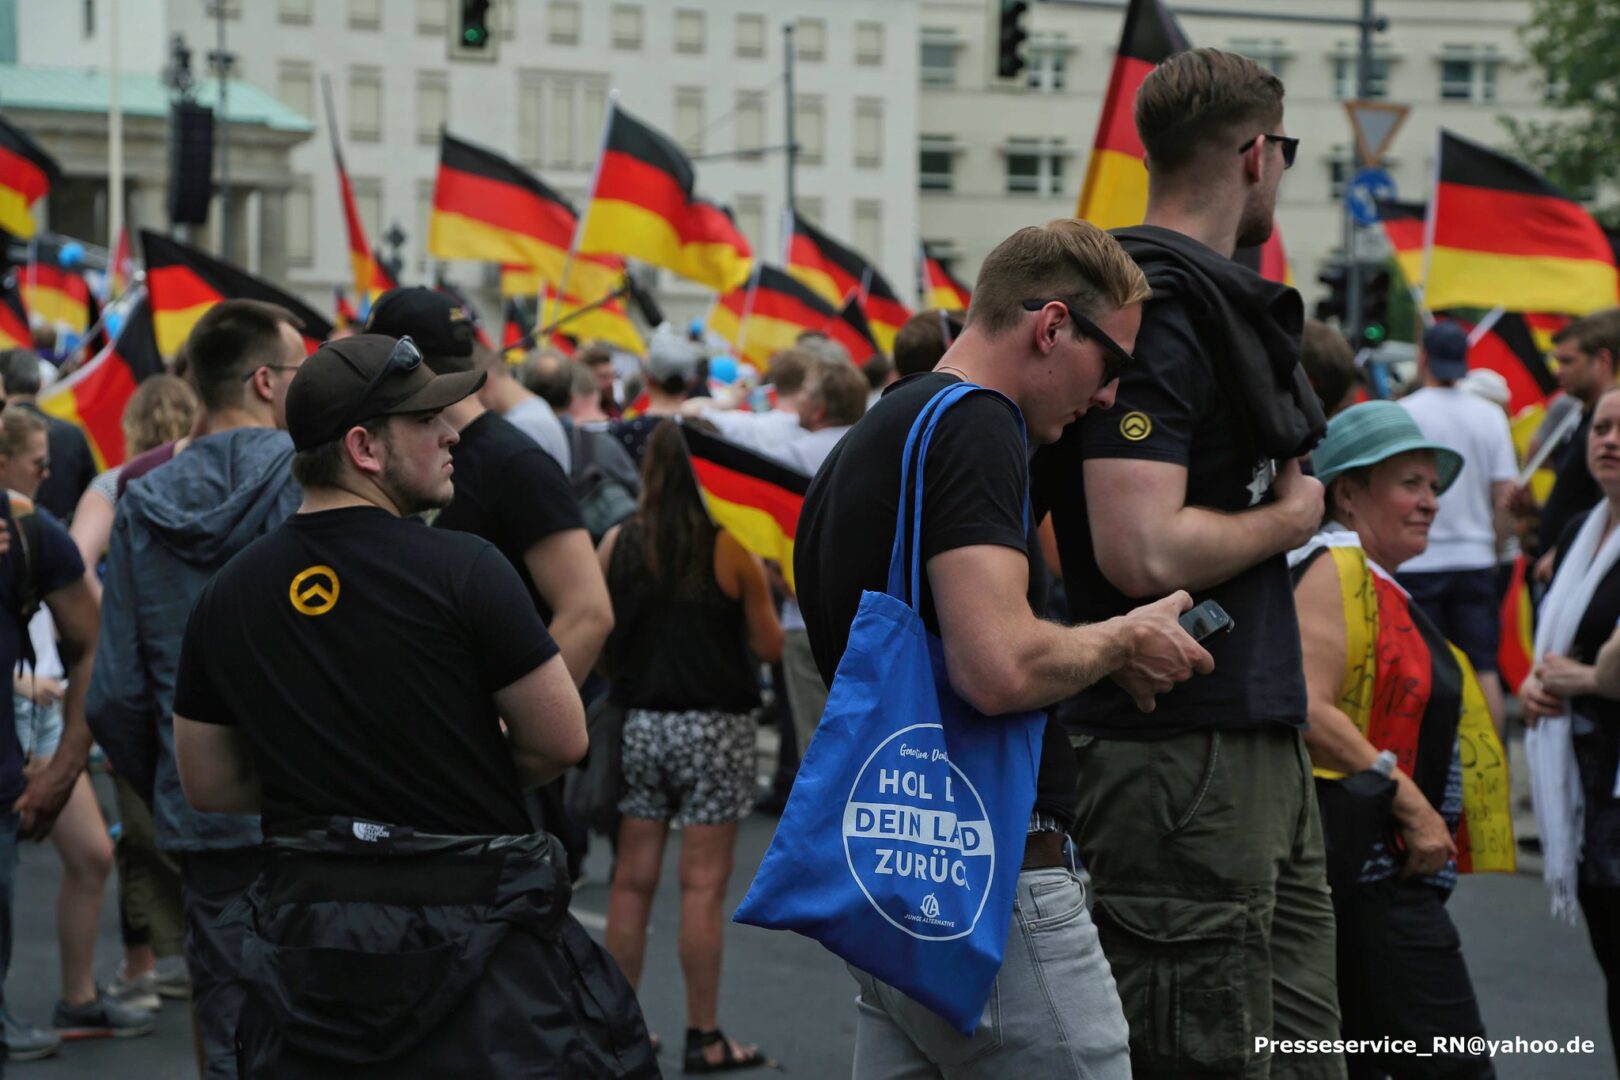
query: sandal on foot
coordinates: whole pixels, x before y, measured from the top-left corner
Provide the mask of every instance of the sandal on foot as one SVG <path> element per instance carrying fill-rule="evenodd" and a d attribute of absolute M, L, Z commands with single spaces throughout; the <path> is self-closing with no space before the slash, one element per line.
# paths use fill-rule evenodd
<path fill-rule="evenodd" d="M 757 1047 L 745 1056 L 738 1056 L 733 1049 L 732 1042 L 719 1028 L 705 1032 L 689 1027 L 686 1032 L 684 1063 L 684 1072 L 688 1074 L 701 1074 L 723 1072 L 770 1066 L 776 1066 Z M 718 1044 L 723 1052 L 719 1062 L 710 1062 L 704 1054 L 705 1049 Z"/>

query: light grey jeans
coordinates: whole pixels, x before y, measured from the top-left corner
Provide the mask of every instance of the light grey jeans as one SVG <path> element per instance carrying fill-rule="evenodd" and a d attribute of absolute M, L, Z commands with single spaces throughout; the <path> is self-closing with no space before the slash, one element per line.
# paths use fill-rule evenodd
<path fill-rule="evenodd" d="M 1130 1080 L 1129 1033 L 1114 980 L 1086 906 L 1084 888 L 1078 877 L 1065 867 L 1030 870 L 1021 874 L 1002 967 L 974 1037 L 967 1038 L 931 1010 L 854 966 L 848 967 L 860 987 L 853 1078 L 857 1080 L 988 1080 L 992 1078 L 1103 1080 Z"/>

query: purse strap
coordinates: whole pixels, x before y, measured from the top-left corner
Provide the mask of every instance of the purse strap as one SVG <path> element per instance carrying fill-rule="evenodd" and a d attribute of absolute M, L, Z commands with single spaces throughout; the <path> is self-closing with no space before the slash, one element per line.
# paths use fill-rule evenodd
<path fill-rule="evenodd" d="M 997 391 L 969 382 L 960 382 L 937 391 L 914 420 L 905 445 L 897 510 L 894 545 L 892 549 L 886 592 L 916 610 L 919 602 L 922 564 L 920 545 L 924 500 L 924 465 L 933 434 L 943 414 L 969 395 L 979 392 L 993 394 L 1009 404 L 1018 420 L 1021 441 L 1026 438 L 1026 429 L 1021 412 L 1013 402 Z M 1027 530 L 1029 519 L 1029 494 L 1027 488 L 1024 494 L 1024 522 Z M 914 492 L 910 495 L 908 516 L 908 488 L 912 487 L 914 477 Z"/>

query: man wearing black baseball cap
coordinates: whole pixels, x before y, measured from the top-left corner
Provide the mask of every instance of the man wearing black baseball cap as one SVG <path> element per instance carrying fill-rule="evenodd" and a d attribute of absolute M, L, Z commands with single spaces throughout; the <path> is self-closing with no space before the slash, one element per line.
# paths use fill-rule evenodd
<path fill-rule="evenodd" d="M 432 374 L 411 339 L 366 334 L 326 344 L 307 361 L 287 393 L 287 419 L 304 500 L 297 514 L 228 563 L 201 594 L 187 625 L 176 689 L 176 742 L 185 794 L 198 809 L 260 813 L 271 860 L 233 915 L 246 937 L 241 975 L 247 997 L 238 1034 L 244 1075 L 321 1075 L 345 1062 L 345 1075 L 656 1075 L 656 1067 L 633 992 L 608 957 L 566 911 L 570 888 L 556 840 L 531 831 L 521 792 L 555 777 L 586 751 L 583 708 L 557 647 L 501 552 L 479 538 L 427 527 L 410 515 L 450 503 L 454 432 L 445 411 L 478 389 L 482 373 Z"/>
<path fill-rule="evenodd" d="M 437 528 L 470 532 L 493 543 L 518 573 L 537 612 L 548 626 L 577 688 L 584 685 L 612 628 L 614 615 L 604 576 L 569 479 L 557 462 L 525 433 L 471 396 L 447 408 L 444 418 L 460 436 L 452 451 L 454 499 L 433 521 Z M 380 296 L 372 308 L 367 332 L 410 337 L 419 344 L 427 366 L 441 375 L 464 375 L 476 370 L 474 329 L 468 312 L 449 296 L 423 287 L 397 288 Z M 582 870 L 588 837 L 566 818 L 560 782 L 535 793 L 532 802 L 537 822 L 564 840 L 575 879 Z"/>

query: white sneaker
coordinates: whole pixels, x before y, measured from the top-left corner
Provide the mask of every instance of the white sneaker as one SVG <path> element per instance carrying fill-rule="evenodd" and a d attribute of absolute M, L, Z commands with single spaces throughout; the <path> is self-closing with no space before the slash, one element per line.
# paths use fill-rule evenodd
<path fill-rule="evenodd" d="M 157 991 L 155 973 L 150 971 L 132 978 L 126 976 L 122 967 L 111 977 L 98 988 L 105 997 L 128 1008 L 149 1012 L 157 1012 L 161 1007 L 161 999 Z"/>

